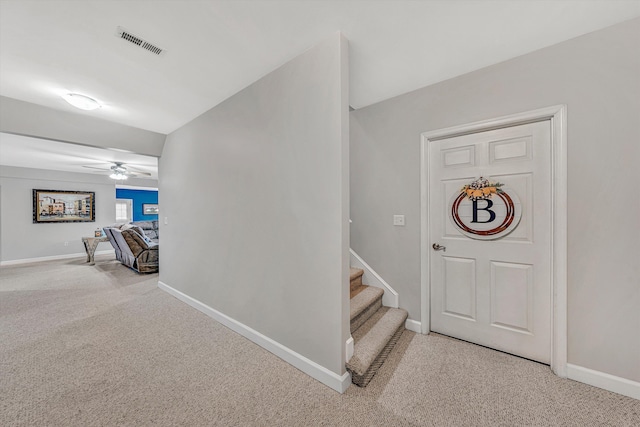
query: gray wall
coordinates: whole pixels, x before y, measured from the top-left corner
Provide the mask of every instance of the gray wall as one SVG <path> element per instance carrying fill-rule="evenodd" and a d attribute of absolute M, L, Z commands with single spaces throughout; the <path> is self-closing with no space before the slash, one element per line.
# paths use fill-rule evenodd
<path fill-rule="evenodd" d="M 160 156 L 165 141 L 166 135 L 103 120 L 89 115 L 99 116 L 99 112 L 83 114 L 66 112 L 6 97 L 0 97 L 0 131 L 8 133 L 37 137 L 65 142 L 70 142 L 99 147 L 123 149 L 136 153 L 154 156 Z"/>
<path fill-rule="evenodd" d="M 81 238 L 85 236 L 93 236 L 95 229 L 115 222 L 115 184 L 108 177 L 100 175 L 0 166 L 0 252 L 1 260 L 6 261 L 85 253 Z M 96 221 L 84 223 L 61 223 L 57 224 L 41 223 L 34 224 L 32 220 L 32 189 L 70 190 L 77 191 L 95 191 Z M 101 251 L 113 249 L 108 243 L 101 243 L 96 250 Z"/>
<path fill-rule="evenodd" d="M 325 42 L 287 63 L 168 136 L 160 162 L 159 196 L 162 208 L 161 221 L 168 217 L 168 224 L 163 224 L 160 281 L 248 326 L 337 374 L 344 374 L 344 346 L 348 335 L 348 101 L 346 41 L 337 34 Z"/>
<path fill-rule="evenodd" d="M 420 133 L 559 104 L 568 104 L 568 362 L 574 364 L 640 382 L 640 240 L 638 184 L 640 180 L 640 18 L 630 21 L 397 97 L 351 113 L 351 247 L 400 293 L 400 306 L 407 308 L 412 319 L 420 320 Z M 406 227 L 393 227 L 392 214 L 406 214 Z"/>

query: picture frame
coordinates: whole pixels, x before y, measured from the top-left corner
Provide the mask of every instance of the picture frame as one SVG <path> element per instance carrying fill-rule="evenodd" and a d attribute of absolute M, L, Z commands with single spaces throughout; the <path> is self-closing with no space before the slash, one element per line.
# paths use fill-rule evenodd
<path fill-rule="evenodd" d="M 95 222 L 95 192 L 85 191 L 49 190 L 41 189 L 32 189 L 33 209 L 33 223 L 62 223 L 85 222 Z"/>
<path fill-rule="evenodd" d="M 158 204 L 143 204 L 143 214 L 146 215 L 158 215 L 159 211 L 159 209 Z"/>

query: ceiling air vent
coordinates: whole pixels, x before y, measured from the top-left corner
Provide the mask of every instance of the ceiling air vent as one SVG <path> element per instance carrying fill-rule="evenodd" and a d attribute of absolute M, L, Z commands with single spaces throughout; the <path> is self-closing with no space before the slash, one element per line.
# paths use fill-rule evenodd
<path fill-rule="evenodd" d="M 125 29 L 121 27 L 117 27 L 117 31 L 116 35 L 120 38 L 129 42 L 152 53 L 159 55 L 164 54 L 165 50 L 150 43 L 139 37 L 132 34 Z"/>

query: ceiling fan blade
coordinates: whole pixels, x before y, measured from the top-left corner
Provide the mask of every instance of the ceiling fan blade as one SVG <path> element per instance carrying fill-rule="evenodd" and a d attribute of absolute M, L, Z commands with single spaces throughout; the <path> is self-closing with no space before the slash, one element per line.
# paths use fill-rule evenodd
<path fill-rule="evenodd" d="M 131 166 L 130 164 L 122 164 L 123 167 L 130 171 L 135 172 L 145 173 L 146 171 L 135 166 Z"/>
<path fill-rule="evenodd" d="M 98 167 L 86 165 L 81 166 L 85 168 L 100 170 L 101 171 L 111 171 L 111 169 L 109 168 Z"/>
<path fill-rule="evenodd" d="M 128 175 L 135 176 L 151 176 L 151 173 L 146 172 L 142 171 L 133 171 L 129 170 L 125 173 Z"/>

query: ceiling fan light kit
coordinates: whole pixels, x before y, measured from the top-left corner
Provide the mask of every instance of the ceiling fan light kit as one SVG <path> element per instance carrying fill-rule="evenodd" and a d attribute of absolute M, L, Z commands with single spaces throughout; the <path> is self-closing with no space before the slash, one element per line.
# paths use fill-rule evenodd
<path fill-rule="evenodd" d="M 126 180 L 128 176 L 123 173 L 117 172 L 115 172 L 108 176 L 112 179 L 117 180 Z"/>
<path fill-rule="evenodd" d="M 73 106 L 80 109 L 89 111 L 94 110 L 101 107 L 100 103 L 94 99 L 87 96 L 75 93 L 68 93 L 61 96 L 67 102 Z"/>

